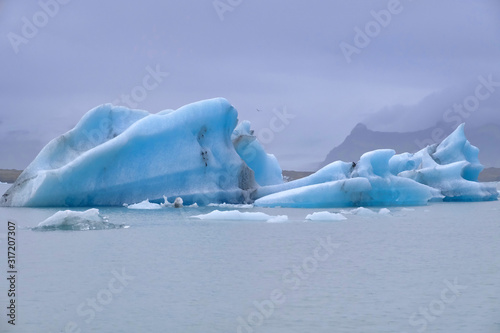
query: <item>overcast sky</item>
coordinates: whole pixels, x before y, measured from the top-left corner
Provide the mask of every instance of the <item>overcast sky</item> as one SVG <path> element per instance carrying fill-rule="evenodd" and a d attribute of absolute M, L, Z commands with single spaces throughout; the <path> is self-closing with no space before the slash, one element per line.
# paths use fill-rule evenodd
<path fill-rule="evenodd" d="M 210 0 L 125 2 L 116 0 L 51 0 L 31 1 L 0 0 L 0 101 L 0 168 L 25 168 L 48 141 L 72 128 L 89 109 L 104 103 L 113 102 L 154 112 L 213 97 L 225 97 L 238 109 L 240 120 L 250 120 L 257 133 L 268 135 L 264 141 L 267 151 L 275 154 L 284 169 L 313 169 L 335 145 L 340 144 L 358 122 L 365 122 L 371 129 L 402 131 L 424 128 L 440 120 L 445 109 L 475 93 L 481 77 L 500 83 L 500 0 L 412 0 L 371 1 Z M 483 122 L 500 115 L 500 86 L 498 93 L 483 101 L 473 116 Z M 274 126 L 276 113 L 289 114 L 281 126 Z M 145 78 L 152 71 L 159 71 L 156 82 Z M 120 96 L 134 93 L 136 97 L 126 100 Z M 275 129 L 270 138 L 268 129 Z"/>

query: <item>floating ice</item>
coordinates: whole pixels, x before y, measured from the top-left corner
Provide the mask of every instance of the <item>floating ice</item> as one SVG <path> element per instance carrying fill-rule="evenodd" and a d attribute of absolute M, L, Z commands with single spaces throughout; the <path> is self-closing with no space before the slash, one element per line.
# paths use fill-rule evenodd
<path fill-rule="evenodd" d="M 388 215 L 392 212 L 390 210 L 386 208 L 381 208 L 383 209 L 380 209 L 378 213 L 382 215 Z"/>
<path fill-rule="evenodd" d="M 390 162 L 392 173 L 400 177 L 405 177 L 440 190 L 441 193 L 444 197 L 443 201 L 480 201 L 495 200 L 499 197 L 494 185 L 490 183 L 477 183 L 479 173 L 484 169 L 478 160 L 479 149 L 471 145 L 465 136 L 464 128 L 464 124 L 462 124 L 440 144 L 429 146 L 414 154 L 407 153 L 393 156 Z"/>
<path fill-rule="evenodd" d="M 64 211 L 60 211 L 56 213 L 42 222 L 31 230 L 38 231 L 70 230 L 76 231 L 112 229 L 127 227 L 123 225 L 117 225 L 108 222 L 107 218 L 99 214 L 99 210 L 94 208 L 81 212 L 68 210 Z"/>
<path fill-rule="evenodd" d="M 378 214 L 372 210 L 362 207 L 358 207 L 358 208 L 352 210 L 348 213 L 355 215 L 362 216 L 375 216 Z"/>
<path fill-rule="evenodd" d="M 231 139 L 231 135 L 237 123 L 237 112 L 225 99 L 219 98 L 187 105 L 175 111 L 150 114 L 145 111 L 131 110 L 106 104 L 89 111 L 73 130 L 51 141 L 40 153 L 2 198 L 1 205 L 12 206 L 96 206 L 111 205 L 118 206 L 128 202 L 139 202 L 148 197 L 154 201 L 161 200 L 162 196 L 173 197 L 181 196 L 187 204 L 216 202 L 243 203 L 248 199 L 248 191 L 256 186 L 253 174 L 234 149 Z"/>
<path fill-rule="evenodd" d="M 280 222 L 288 219 L 289 218 L 285 215 L 272 216 L 261 212 L 241 212 L 237 210 L 223 211 L 215 210 L 207 214 L 203 214 L 199 215 L 191 216 L 191 218 L 195 218 L 203 220 L 240 220 L 257 221 Z"/>
<path fill-rule="evenodd" d="M 139 203 L 133 204 L 127 206 L 128 209 L 147 210 L 161 209 L 162 207 L 162 205 L 154 203 L 152 203 L 147 199 Z"/>
<path fill-rule="evenodd" d="M 195 203 L 203 206 L 210 203 L 247 204 L 265 207 L 327 208 L 336 207 L 425 205 L 429 200 L 462 201 L 496 200 L 499 194 L 495 184 L 478 183 L 477 178 L 483 167 L 478 160 L 478 150 L 466 140 L 463 124 L 440 144 L 429 146 L 414 154 L 406 153 L 396 155 L 393 149 L 380 149 L 363 154 L 358 162 L 333 162 L 310 176 L 283 184 L 281 169 L 275 157 L 266 153 L 254 135 L 249 122 L 243 121 L 237 126 L 237 112 L 226 99 L 219 98 L 190 104 L 175 111 L 169 110 L 155 114 L 106 104 L 89 111 L 72 130 L 49 143 L 1 198 L 0 206 L 119 206 L 125 203 L 137 202 L 129 208 L 159 208 L 157 202 L 162 207 L 181 207 L 180 198 L 187 207 Z M 178 202 L 171 204 L 167 199 Z"/>
<path fill-rule="evenodd" d="M 288 220 L 288 216 L 286 215 L 276 215 L 278 216 L 274 216 L 267 220 L 266 222 L 271 223 L 278 223 L 287 222 Z"/>
<path fill-rule="evenodd" d="M 308 177 L 280 185 L 261 187 L 254 194 L 255 206 L 272 207 L 301 207 L 305 208 L 351 206 L 371 206 L 424 205 L 430 200 L 459 201 L 476 201 L 497 200 L 498 192 L 494 184 L 478 183 L 477 178 L 482 167 L 478 159 L 478 149 L 470 144 L 465 137 L 463 124 L 439 145 L 430 146 L 414 154 L 407 153 L 396 155 L 393 149 L 381 149 L 363 154 L 359 162 L 350 164 L 342 162 L 335 162 Z"/>
<path fill-rule="evenodd" d="M 317 221 L 337 221 L 346 220 L 347 218 L 343 215 L 339 213 L 332 213 L 327 211 L 324 211 L 320 212 L 315 212 L 306 216 L 306 220 Z"/>
<path fill-rule="evenodd" d="M 433 198 L 440 197 L 439 191 L 409 179 L 395 176 L 389 173 L 389 160 L 396 153 L 392 150 L 376 150 L 363 155 L 356 166 L 352 165 L 351 178 L 298 187 L 264 196 L 255 201 L 255 206 L 274 207 L 326 208 L 331 207 L 357 206 L 406 205 L 423 205 Z M 349 165 L 335 162 L 329 167 L 345 171 Z M 342 172 L 337 172 L 334 177 L 345 178 L 346 174 Z M 257 194 L 265 193 L 267 189 L 264 189 Z M 287 185 L 295 182 L 291 182 L 282 185 Z M 309 178 L 308 182 L 315 178 Z"/>
<path fill-rule="evenodd" d="M 254 207 L 254 205 L 252 204 L 233 204 L 223 203 L 219 204 L 211 203 L 206 206 L 213 207 L 225 208 L 238 209 L 250 209 Z"/>

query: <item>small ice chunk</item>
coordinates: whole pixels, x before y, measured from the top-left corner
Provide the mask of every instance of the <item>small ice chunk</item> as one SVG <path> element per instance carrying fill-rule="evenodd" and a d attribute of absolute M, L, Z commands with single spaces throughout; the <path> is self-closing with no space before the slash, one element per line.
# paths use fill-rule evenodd
<path fill-rule="evenodd" d="M 219 204 L 215 203 L 211 203 L 206 206 L 213 207 L 227 208 L 240 209 L 249 209 L 254 207 L 254 205 L 252 204 L 233 204 L 223 203 Z"/>
<path fill-rule="evenodd" d="M 354 209 L 350 211 L 350 213 L 355 215 L 362 216 L 373 216 L 377 214 L 373 211 L 369 209 L 363 207 L 359 207 L 359 208 Z"/>
<path fill-rule="evenodd" d="M 288 216 L 286 215 L 277 215 L 279 216 L 274 216 L 267 220 L 268 223 L 279 223 L 288 221 Z"/>
<path fill-rule="evenodd" d="M 378 213 L 382 215 L 388 215 L 392 212 L 390 210 L 386 208 L 381 208 L 383 209 L 380 209 Z"/>
<path fill-rule="evenodd" d="M 147 199 L 139 203 L 128 205 L 128 209 L 147 210 L 157 209 L 161 209 L 162 207 L 162 205 L 154 203 L 149 202 L 149 200 Z"/>
<path fill-rule="evenodd" d="M 306 220 L 317 221 L 337 221 L 346 220 L 347 218 L 343 215 L 339 213 L 332 213 L 327 211 L 324 211 L 320 212 L 314 212 L 313 214 L 309 214 L 306 216 Z"/>
<path fill-rule="evenodd" d="M 285 215 L 279 216 L 273 216 L 260 212 L 241 212 L 237 210 L 223 211 L 215 210 L 207 214 L 203 214 L 199 215 L 191 216 L 191 218 L 195 218 L 203 220 L 237 220 L 260 221 L 265 221 L 274 222 L 287 220 L 289 218 Z"/>
<path fill-rule="evenodd" d="M 76 231 L 89 230 L 98 230 L 109 229 L 124 228 L 124 225 L 117 225 L 108 222 L 107 218 L 101 215 L 98 209 L 93 208 L 82 212 L 78 211 L 64 210 L 66 211 L 59 211 L 42 222 L 31 230 L 38 231 L 70 230 Z"/>

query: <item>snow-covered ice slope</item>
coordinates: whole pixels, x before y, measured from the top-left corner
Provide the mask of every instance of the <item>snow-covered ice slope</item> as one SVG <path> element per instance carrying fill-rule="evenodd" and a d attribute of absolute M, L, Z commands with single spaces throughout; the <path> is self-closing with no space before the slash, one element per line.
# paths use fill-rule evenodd
<path fill-rule="evenodd" d="M 74 129 L 50 142 L 40 153 L 2 198 L 1 204 L 9 206 L 87 206 L 120 205 L 124 203 L 139 202 L 147 198 L 162 201 L 164 195 L 170 198 L 181 196 L 186 203 L 195 202 L 203 203 L 214 202 L 241 203 L 248 198 L 247 190 L 256 186 L 253 173 L 241 159 L 232 145 L 231 135 L 237 124 L 237 112 L 226 99 L 219 98 L 186 105 L 175 111 L 150 114 L 145 111 L 131 110 L 106 104 L 89 111 Z"/>

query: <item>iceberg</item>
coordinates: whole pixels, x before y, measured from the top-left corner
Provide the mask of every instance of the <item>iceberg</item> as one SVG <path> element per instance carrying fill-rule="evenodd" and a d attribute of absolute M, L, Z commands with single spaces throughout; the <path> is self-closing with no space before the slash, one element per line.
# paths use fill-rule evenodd
<path fill-rule="evenodd" d="M 382 149 L 363 154 L 358 164 L 352 164 L 350 174 L 336 173 L 336 177 L 350 178 L 303 186 L 276 192 L 257 199 L 253 205 L 264 207 L 279 207 L 320 208 L 355 206 L 412 205 L 424 205 L 431 199 L 440 197 L 439 191 L 431 187 L 419 183 L 413 180 L 392 175 L 389 170 L 389 159 L 396 154 L 394 150 Z M 345 170 L 347 165 L 335 162 L 335 169 Z M 296 186 L 292 182 L 284 184 L 284 186 Z M 312 177 L 304 182 L 314 180 L 314 177 Z M 333 168 L 333 166 L 327 166 L 320 171 L 326 168 Z M 263 190 L 256 193 L 266 193 Z"/>
<path fill-rule="evenodd" d="M 283 183 L 282 170 L 275 156 L 266 152 L 255 136 L 248 121 L 238 122 L 237 110 L 222 97 L 189 104 L 176 110 L 166 110 L 155 114 L 106 104 L 90 110 L 73 129 L 48 143 L 0 199 L 0 206 L 55 206 L 59 207 L 90 206 L 120 206 L 132 202 L 131 209 L 157 209 L 163 207 L 190 207 L 212 205 L 237 208 L 260 207 L 330 208 L 338 207 L 426 205 L 429 201 L 471 201 L 496 200 L 499 194 L 495 184 L 478 183 L 478 176 L 483 168 L 478 159 L 479 150 L 466 139 L 463 124 L 441 143 L 429 146 L 416 153 L 397 154 L 391 149 L 380 149 L 363 154 L 358 162 L 333 162 L 307 177 Z"/>
<path fill-rule="evenodd" d="M 253 172 L 238 155 L 231 141 L 231 135 L 237 124 L 237 112 L 226 99 L 218 98 L 186 105 L 177 110 L 150 114 L 145 111 L 127 109 L 106 104 L 89 111 L 72 130 L 50 142 L 40 153 L 14 184 L 2 197 L 1 204 L 5 206 L 120 206 L 124 203 L 139 202 L 147 198 L 159 203 L 164 195 L 170 198 L 182 197 L 187 204 L 216 202 L 241 203 L 249 201 L 249 190 L 256 188 Z"/>
<path fill-rule="evenodd" d="M 114 229 L 127 227 L 124 225 L 117 225 L 109 222 L 106 217 L 102 216 L 99 212 L 99 210 L 94 208 L 82 212 L 69 210 L 63 211 L 59 211 L 42 222 L 36 227 L 32 228 L 33 231 L 44 231 L 67 230 L 75 231 L 94 230 Z"/>
<path fill-rule="evenodd" d="M 464 134 L 464 123 L 440 144 L 429 146 L 414 154 L 406 153 L 396 155 L 393 149 L 380 149 L 363 154 L 358 163 L 334 162 L 308 177 L 280 185 L 260 187 L 254 192 L 255 206 L 268 207 L 277 207 L 322 208 L 348 206 L 400 206 L 423 205 L 430 201 L 484 201 L 495 200 L 499 197 L 495 184 L 477 182 L 478 175 L 483 168 L 478 159 L 479 149 L 471 145 Z"/>
<path fill-rule="evenodd" d="M 439 144 L 435 144 L 427 147 L 414 154 L 407 153 L 393 156 L 390 162 L 392 174 L 419 182 L 437 189 L 441 192 L 444 201 L 482 201 L 495 200 L 499 197 L 494 184 L 477 182 L 479 174 L 483 168 L 478 159 L 479 149 L 471 145 L 466 138 L 464 130 L 464 124 L 460 124 L 454 132 Z"/>

